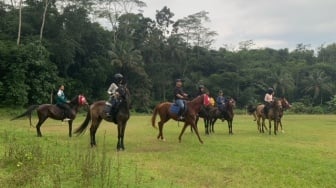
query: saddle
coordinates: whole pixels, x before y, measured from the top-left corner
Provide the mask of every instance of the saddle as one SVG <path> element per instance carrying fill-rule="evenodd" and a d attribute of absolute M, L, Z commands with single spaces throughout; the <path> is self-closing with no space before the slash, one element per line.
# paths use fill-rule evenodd
<path fill-rule="evenodd" d="M 63 106 L 59 104 L 55 104 L 55 107 L 59 109 L 62 113 L 62 118 L 64 118 L 62 119 L 67 118 L 67 109 Z"/>
<path fill-rule="evenodd" d="M 187 112 L 187 108 L 186 101 L 182 101 L 184 102 L 184 109 L 181 109 L 180 106 L 175 103 L 171 105 L 171 106 L 169 111 L 173 114 L 177 115 L 181 114 L 185 114 Z"/>
<path fill-rule="evenodd" d="M 106 101 L 105 104 L 104 113 L 108 115 L 107 116 L 106 118 L 114 122 L 115 123 L 117 123 L 117 121 L 116 117 L 118 113 L 119 109 L 119 104 L 118 102 L 113 105 L 108 101 Z"/>

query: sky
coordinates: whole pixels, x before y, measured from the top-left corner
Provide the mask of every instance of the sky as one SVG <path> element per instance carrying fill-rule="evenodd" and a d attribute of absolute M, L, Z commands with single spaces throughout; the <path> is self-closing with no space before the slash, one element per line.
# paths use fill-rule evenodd
<path fill-rule="evenodd" d="M 205 26 L 218 33 L 212 48 L 217 48 L 226 46 L 231 49 L 237 48 L 240 41 L 254 40 L 254 48 L 267 48 L 280 49 L 287 48 L 291 50 L 295 49 L 298 44 L 303 44 L 315 50 L 323 45 L 324 47 L 329 44 L 336 43 L 336 0 L 143 0 L 148 6 L 142 9 L 144 16 L 149 17 L 155 21 L 156 10 L 160 10 L 165 6 L 169 7 L 171 12 L 175 14 L 172 19 L 175 21 L 186 17 L 189 15 L 202 11 L 207 11 L 211 22 Z"/>

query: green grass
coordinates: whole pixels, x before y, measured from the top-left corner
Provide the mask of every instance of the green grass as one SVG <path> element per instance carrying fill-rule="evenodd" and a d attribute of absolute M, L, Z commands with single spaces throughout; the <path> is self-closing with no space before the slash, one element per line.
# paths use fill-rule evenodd
<path fill-rule="evenodd" d="M 161 187 L 282 187 L 334 187 L 336 183 L 336 140 L 335 115 L 285 115 L 283 121 L 285 132 L 276 135 L 261 134 L 257 132 L 256 122 L 252 121 L 252 116 L 242 115 L 235 115 L 233 126 L 234 135 L 229 136 L 226 122 L 217 122 L 215 128 L 216 133 L 209 136 L 204 135 L 203 121 L 199 122 L 199 131 L 205 144 L 200 144 L 195 134 L 187 129 L 180 144 L 177 139 L 183 125 L 171 120 L 164 127 L 164 136 L 166 141 L 157 141 L 158 129 L 154 129 L 150 123 L 150 116 L 142 115 L 132 115 L 126 128 L 125 143 L 126 150 L 122 152 L 116 152 L 116 126 L 110 123 L 103 122 L 97 131 L 97 148 L 91 149 L 89 145 L 89 130 L 83 136 L 68 138 L 68 126 L 58 121 L 52 120 L 47 120 L 41 129 L 43 138 L 36 137 L 36 129 L 30 127 L 27 119 L 9 121 L 10 116 L 1 115 L 0 138 L 0 184 L 6 187 Z M 74 122 L 74 128 L 78 127 L 84 118 L 84 114 L 80 114 Z"/>

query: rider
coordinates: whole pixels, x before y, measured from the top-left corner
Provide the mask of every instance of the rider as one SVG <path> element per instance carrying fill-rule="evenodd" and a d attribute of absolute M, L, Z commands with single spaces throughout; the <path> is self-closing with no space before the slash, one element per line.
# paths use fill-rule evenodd
<path fill-rule="evenodd" d="M 198 87 L 198 92 L 196 96 L 200 96 L 205 93 L 206 93 L 206 90 L 204 85 L 202 84 L 201 83 Z"/>
<path fill-rule="evenodd" d="M 216 99 L 216 103 L 219 109 L 219 110 L 224 111 L 225 107 L 225 105 L 227 101 L 223 94 L 223 92 L 224 91 L 220 90 Z"/>
<path fill-rule="evenodd" d="M 106 104 L 106 114 L 107 116 L 111 116 L 116 109 L 117 102 L 117 98 L 119 94 L 117 91 L 117 90 L 123 83 L 123 75 L 119 73 L 116 73 L 113 78 L 113 81 L 107 91 L 107 92 L 110 96 L 109 100 Z"/>
<path fill-rule="evenodd" d="M 264 114 L 267 116 L 270 106 L 273 101 L 274 96 L 274 92 L 273 88 L 268 88 L 268 89 L 264 97 L 264 101 L 265 105 L 264 110 Z"/>
<path fill-rule="evenodd" d="M 64 117 L 63 121 L 67 121 L 71 120 L 70 116 L 71 110 L 70 106 L 68 104 L 71 102 L 69 101 L 68 101 L 64 93 L 64 85 L 61 85 L 59 88 L 58 93 L 57 91 L 56 104 L 57 106 L 64 110 Z"/>
<path fill-rule="evenodd" d="M 176 82 L 176 85 L 174 91 L 174 96 L 175 102 L 180 108 L 180 110 L 178 114 L 179 116 L 179 120 L 183 120 L 184 119 L 183 114 L 183 113 L 185 109 L 184 102 L 185 104 L 184 100 L 187 99 L 188 95 L 188 94 L 183 91 L 182 86 L 182 79 L 176 79 L 175 84 Z"/>

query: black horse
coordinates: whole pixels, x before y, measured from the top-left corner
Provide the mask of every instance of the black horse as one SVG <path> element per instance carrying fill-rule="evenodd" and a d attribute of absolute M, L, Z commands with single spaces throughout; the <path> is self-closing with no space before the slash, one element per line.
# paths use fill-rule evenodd
<path fill-rule="evenodd" d="M 223 110 L 218 109 L 217 107 L 211 108 L 208 113 L 208 117 L 210 122 L 208 127 L 206 128 L 209 130 L 205 130 L 209 133 L 213 132 L 214 134 L 214 125 L 217 120 L 217 119 L 221 119 L 222 121 L 227 120 L 228 125 L 229 133 L 231 136 L 233 133 L 233 121 L 234 115 L 233 108 L 235 107 L 236 103 L 236 101 L 232 98 L 230 98 L 226 103 Z"/>
<path fill-rule="evenodd" d="M 37 134 L 38 138 L 42 136 L 40 129 L 42 125 L 49 117 L 56 120 L 62 120 L 65 118 L 64 114 L 64 110 L 57 106 L 58 105 L 48 104 L 44 104 L 40 105 L 32 105 L 28 107 L 27 111 L 20 115 L 15 117 L 10 120 L 15 120 L 24 116 L 28 116 L 30 122 L 30 126 L 32 126 L 31 117 L 33 111 L 36 110 L 39 119 L 37 125 L 36 123 Z M 69 105 L 71 109 L 70 118 L 71 120 L 68 121 L 69 129 L 69 137 L 73 136 L 72 135 L 72 123 L 75 118 L 79 108 L 80 107 L 84 105 L 87 105 L 87 102 L 85 96 L 81 95 L 79 95 L 75 97 L 70 101 Z"/>
<path fill-rule="evenodd" d="M 78 127 L 75 131 L 76 134 L 82 134 L 86 129 L 91 120 L 90 135 L 90 141 L 91 147 L 96 146 L 95 134 L 100 124 L 103 119 L 109 122 L 113 122 L 117 125 L 118 131 L 118 135 L 117 150 L 119 151 L 125 149 L 124 144 L 124 135 L 127 122 L 130 116 L 130 110 L 129 112 L 130 104 L 130 96 L 129 91 L 126 86 L 120 86 L 117 90 L 119 94 L 118 98 L 119 102 L 117 105 L 117 110 L 116 114 L 111 116 L 107 116 L 105 110 L 106 101 L 103 100 L 93 103 L 88 110 L 86 118 L 79 128 Z"/>

